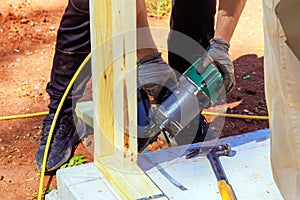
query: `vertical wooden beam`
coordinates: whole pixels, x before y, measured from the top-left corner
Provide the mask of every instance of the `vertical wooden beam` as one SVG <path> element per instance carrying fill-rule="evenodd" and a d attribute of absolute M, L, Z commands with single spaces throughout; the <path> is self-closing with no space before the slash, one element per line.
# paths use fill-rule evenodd
<path fill-rule="evenodd" d="M 94 109 L 94 129 L 96 130 L 95 139 L 95 156 L 102 156 L 114 154 L 114 134 L 113 107 L 112 103 L 113 93 L 113 67 L 111 63 L 113 59 L 111 39 L 112 35 L 112 18 L 111 1 L 99 0 L 90 1 L 91 22 L 91 33 L 92 57 L 93 89 Z M 102 7 L 108 9 L 98 9 Z"/>
<path fill-rule="evenodd" d="M 115 116 L 114 125 L 115 135 L 119 136 L 121 137 L 115 137 L 116 154 L 122 159 L 127 158 L 135 162 L 137 158 L 136 154 L 137 150 L 137 128 L 136 123 L 137 119 L 136 106 L 136 43 L 136 28 L 135 1 L 130 0 L 126 1 L 112 0 L 113 12 L 112 19 L 113 25 L 112 32 L 113 38 L 112 42 L 113 48 L 113 56 L 114 60 L 113 64 L 115 68 L 114 79 L 114 102 Z"/>
<path fill-rule="evenodd" d="M 92 2 L 93 9 L 91 21 L 92 31 L 92 44 L 93 54 L 92 58 L 93 68 L 93 81 L 95 90 L 93 98 L 98 100 L 96 104 L 94 101 L 95 119 L 96 129 L 100 131 L 101 135 L 97 135 L 96 152 L 98 156 L 103 156 L 118 153 L 122 158 L 124 153 L 132 156 L 132 152 L 136 152 L 136 131 L 136 94 L 135 90 L 136 86 L 136 55 L 135 51 L 136 43 L 136 35 L 135 28 L 136 24 L 135 11 L 135 0 L 129 0 L 125 1 L 113 0 L 108 1 L 100 0 Z M 116 137 L 116 135 L 124 135 L 124 137 Z"/>
<path fill-rule="evenodd" d="M 163 198 L 163 194 L 160 190 L 137 165 L 137 116 L 136 77 L 136 0 L 90 0 L 91 26 L 92 63 L 93 90 L 95 149 L 95 156 L 94 161 L 97 166 L 124 199 L 137 199 L 155 196 L 159 196 Z"/>

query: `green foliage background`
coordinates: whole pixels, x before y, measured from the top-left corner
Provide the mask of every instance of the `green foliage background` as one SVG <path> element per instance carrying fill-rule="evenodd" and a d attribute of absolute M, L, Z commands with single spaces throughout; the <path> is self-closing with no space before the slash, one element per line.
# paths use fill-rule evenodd
<path fill-rule="evenodd" d="M 145 0 L 147 9 L 149 14 L 154 17 L 160 18 L 171 11 L 172 5 L 172 0 Z"/>

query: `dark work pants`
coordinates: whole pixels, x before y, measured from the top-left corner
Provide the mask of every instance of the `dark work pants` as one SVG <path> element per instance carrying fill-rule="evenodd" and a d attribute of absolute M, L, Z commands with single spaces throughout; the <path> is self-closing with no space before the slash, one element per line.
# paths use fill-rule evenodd
<path fill-rule="evenodd" d="M 89 0 L 69 0 L 68 5 L 62 18 L 60 26 L 58 30 L 56 47 L 51 74 L 51 78 L 46 88 L 50 98 L 50 104 L 47 106 L 52 110 L 56 110 L 66 88 L 75 73 L 84 59 L 91 50 L 90 41 Z M 169 63 L 174 69 L 182 73 L 186 70 L 189 65 L 203 53 L 203 49 L 194 44 L 199 44 L 206 48 L 209 44 L 209 40 L 214 36 L 214 17 L 216 4 L 215 0 L 173 0 L 173 6 L 170 25 L 171 29 L 168 40 L 169 56 Z M 63 108 L 63 113 L 71 113 L 75 107 L 77 100 L 81 97 L 87 82 L 91 75 L 90 63 L 80 75 L 74 85 L 72 90 L 69 94 Z M 193 42 L 182 39 L 176 33 L 176 31 L 184 34 L 193 39 Z"/>
<path fill-rule="evenodd" d="M 56 46 L 50 80 L 46 89 L 50 97 L 50 104 L 47 106 L 52 110 L 56 110 L 63 95 L 70 81 L 79 67 L 80 65 L 91 50 L 90 37 L 89 3 L 89 0 L 69 0 L 68 5 L 62 18 L 57 34 L 57 39 Z M 75 108 L 76 102 L 82 95 L 86 85 L 91 76 L 91 67 L 89 62 L 88 64 L 80 74 L 66 100 L 62 111 L 68 114 L 72 113 L 73 109 Z"/>
<path fill-rule="evenodd" d="M 214 16 L 216 12 L 216 0 L 173 0 L 173 4 L 171 16 L 170 26 L 171 30 L 169 34 L 168 43 L 168 57 L 169 65 L 174 69 L 181 74 L 195 61 L 203 55 L 204 51 L 209 45 L 209 40 L 213 38 L 214 34 Z"/>

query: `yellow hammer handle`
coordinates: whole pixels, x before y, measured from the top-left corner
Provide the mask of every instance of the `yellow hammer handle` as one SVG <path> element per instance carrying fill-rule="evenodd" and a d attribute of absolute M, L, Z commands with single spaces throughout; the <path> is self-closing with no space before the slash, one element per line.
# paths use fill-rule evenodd
<path fill-rule="evenodd" d="M 231 187 L 225 180 L 222 180 L 218 181 L 218 186 L 222 200 L 236 200 L 235 196 Z"/>

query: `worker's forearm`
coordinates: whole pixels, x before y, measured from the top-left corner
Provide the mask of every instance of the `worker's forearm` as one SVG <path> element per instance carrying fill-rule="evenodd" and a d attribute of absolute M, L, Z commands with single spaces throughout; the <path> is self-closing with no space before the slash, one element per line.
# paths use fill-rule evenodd
<path fill-rule="evenodd" d="M 240 16 L 247 0 L 219 0 L 219 5 L 216 25 L 215 36 L 213 37 L 227 40 L 229 43 L 232 36 L 238 22 Z"/>
<path fill-rule="evenodd" d="M 147 17 L 147 12 L 145 2 L 145 0 L 136 0 L 137 8 L 136 13 L 137 11 L 137 53 L 138 61 L 146 56 L 151 55 L 158 52 L 157 48 L 155 44 L 150 31 L 148 22 Z"/>

